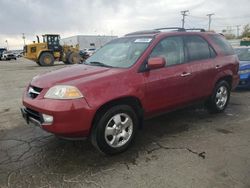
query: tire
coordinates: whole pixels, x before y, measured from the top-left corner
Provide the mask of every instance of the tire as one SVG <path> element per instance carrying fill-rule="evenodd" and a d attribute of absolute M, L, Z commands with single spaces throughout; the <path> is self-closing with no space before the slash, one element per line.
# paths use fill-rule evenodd
<path fill-rule="evenodd" d="M 206 105 L 209 111 L 209 112 L 214 113 L 218 113 L 223 112 L 226 108 L 230 99 L 230 93 L 231 89 L 229 84 L 227 81 L 223 80 L 217 83 L 214 89 L 212 96 L 206 101 Z"/>
<path fill-rule="evenodd" d="M 38 61 L 35 63 L 40 66 L 41 66 L 40 62 Z"/>
<path fill-rule="evenodd" d="M 68 63 L 71 64 L 76 64 L 80 63 L 81 58 L 79 54 L 80 53 L 73 52 L 69 54 L 68 59 Z"/>
<path fill-rule="evenodd" d="M 71 52 L 66 52 L 65 55 L 65 61 L 62 62 L 65 64 L 70 64 L 68 60 L 69 58 L 69 56 Z"/>
<path fill-rule="evenodd" d="M 54 64 L 54 57 L 51 53 L 47 52 L 45 52 L 41 54 L 39 60 L 40 65 L 43 66 L 53 66 Z"/>
<path fill-rule="evenodd" d="M 114 155 L 126 151 L 133 142 L 137 131 L 138 125 L 138 118 L 135 112 L 130 106 L 126 105 L 118 105 L 110 108 L 109 109 L 98 114 L 96 119 L 94 123 L 91 135 L 91 141 L 94 146 L 101 152 L 108 155 Z M 128 122 L 127 124 L 124 122 Z"/>

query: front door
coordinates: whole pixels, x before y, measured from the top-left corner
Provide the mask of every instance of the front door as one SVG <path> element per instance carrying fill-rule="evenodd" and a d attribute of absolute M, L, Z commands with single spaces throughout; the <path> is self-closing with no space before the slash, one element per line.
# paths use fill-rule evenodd
<path fill-rule="evenodd" d="M 184 46 L 183 38 L 179 36 L 172 37 L 168 37 L 160 41 L 155 47 L 151 53 L 149 58 L 152 57 L 164 57 L 166 61 L 166 67 L 148 71 L 143 73 L 145 78 L 146 83 L 145 102 L 145 112 L 150 114 L 172 109 L 182 105 L 186 103 L 187 99 L 190 94 L 188 84 L 191 77 L 188 72 L 187 67 L 185 63 Z"/>

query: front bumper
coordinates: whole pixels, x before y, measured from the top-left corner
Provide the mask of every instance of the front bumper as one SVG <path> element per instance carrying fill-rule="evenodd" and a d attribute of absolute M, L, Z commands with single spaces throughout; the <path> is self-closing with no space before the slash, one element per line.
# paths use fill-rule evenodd
<path fill-rule="evenodd" d="M 85 137 L 89 136 L 90 131 L 92 123 L 92 120 L 94 116 L 94 112 L 88 105 L 85 99 L 65 100 L 58 100 L 46 99 L 42 98 L 32 99 L 27 96 L 23 96 L 23 102 L 24 108 L 21 109 L 22 116 L 23 116 L 27 123 L 31 123 L 36 125 L 40 127 L 46 131 L 63 137 L 73 138 L 80 137 Z M 42 114 L 46 114 L 52 116 L 53 116 L 53 123 L 47 124 L 44 122 Z"/>
<path fill-rule="evenodd" d="M 42 120 L 38 120 L 42 117 L 33 117 L 35 116 L 29 109 L 25 108 L 21 108 L 20 110 L 21 110 L 22 117 L 24 118 L 27 124 L 30 124 L 31 123 L 35 125 L 36 126 L 40 126 L 40 128 L 42 124 Z"/>

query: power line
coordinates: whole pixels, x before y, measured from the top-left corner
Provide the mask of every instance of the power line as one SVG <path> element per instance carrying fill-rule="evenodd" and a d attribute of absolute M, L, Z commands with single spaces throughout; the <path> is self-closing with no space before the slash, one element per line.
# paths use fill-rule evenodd
<path fill-rule="evenodd" d="M 185 11 L 181 11 L 182 19 L 182 28 L 184 28 L 185 24 L 185 17 L 186 17 L 188 12 L 190 11 L 188 10 L 183 10 Z"/>

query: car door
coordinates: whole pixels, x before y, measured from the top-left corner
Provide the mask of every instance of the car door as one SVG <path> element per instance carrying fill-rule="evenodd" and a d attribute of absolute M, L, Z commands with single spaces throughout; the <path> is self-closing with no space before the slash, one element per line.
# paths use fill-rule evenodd
<path fill-rule="evenodd" d="M 190 73 L 190 77 L 189 88 L 191 92 L 190 98 L 188 99 L 189 101 L 201 99 L 210 95 L 212 90 L 213 90 L 213 78 L 214 78 L 216 74 L 215 63 L 215 57 L 216 55 L 213 49 L 208 43 L 205 39 L 200 36 L 196 35 L 192 35 L 188 36 L 184 37 L 186 51 L 187 53 L 187 67 L 188 71 L 186 72 Z"/>
<path fill-rule="evenodd" d="M 165 67 L 144 72 L 143 75 L 145 78 L 146 84 L 145 101 L 146 113 L 158 113 L 166 110 L 170 110 L 184 104 L 189 95 L 189 90 L 188 85 L 190 77 L 186 76 L 187 72 L 187 68 L 185 64 L 182 64 L 185 62 L 184 47 L 184 42 L 182 36 L 175 36 L 173 37 L 168 37 L 161 40 L 155 47 L 150 54 L 149 58 L 154 57 L 164 57 L 167 63 Z"/>

